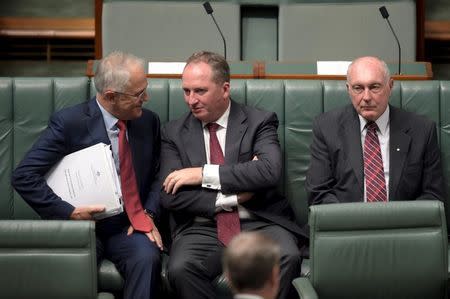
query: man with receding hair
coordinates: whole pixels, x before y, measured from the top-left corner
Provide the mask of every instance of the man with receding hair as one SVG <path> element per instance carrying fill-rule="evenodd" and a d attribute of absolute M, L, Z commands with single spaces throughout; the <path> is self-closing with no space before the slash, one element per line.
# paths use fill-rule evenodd
<path fill-rule="evenodd" d="M 437 132 L 435 123 L 425 117 L 388 105 L 394 83 L 385 62 L 375 57 L 361 57 L 352 62 L 348 68 L 346 85 L 352 104 L 324 113 L 316 118 L 313 125 L 313 140 L 311 146 L 311 160 L 306 181 L 306 187 L 311 205 L 344 202 L 363 202 L 409 200 L 443 200 L 445 191 L 439 147 L 437 143 Z"/>
<path fill-rule="evenodd" d="M 163 245 L 155 221 L 159 214 L 160 186 L 156 179 L 159 169 L 160 143 L 160 118 L 153 112 L 141 107 L 148 100 L 147 89 L 148 83 L 146 78 L 144 61 L 130 54 L 119 52 L 113 52 L 101 60 L 96 70 L 95 77 L 96 96 L 84 103 L 63 109 L 52 115 L 47 128 L 13 173 L 13 186 L 28 204 L 44 219 L 93 220 L 96 213 L 105 210 L 103 205 L 74 206 L 60 198 L 46 183 L 45 174 L 66 155 L 101 142 L 111 145 L 114 161 L 120 180 L 125 211 L 121 214 L 96 221 L 97 251 L 97 261 L 106 256 L 113 262 L 125 278 L 123 298 L 155 298 L 160 276 L 160 251 Z"/>
<path fill-rule="evenodd" d="M 280 246 L 270 238 L 259 232 L 243 232 L 235 237 L 224 251 L 223 262 L 224 273 L 232 289 L 235 294 L 234 299 L 272 299 L 276 298 L 278 292 L 280 279 L 279 275 L 280 267 Z"/>

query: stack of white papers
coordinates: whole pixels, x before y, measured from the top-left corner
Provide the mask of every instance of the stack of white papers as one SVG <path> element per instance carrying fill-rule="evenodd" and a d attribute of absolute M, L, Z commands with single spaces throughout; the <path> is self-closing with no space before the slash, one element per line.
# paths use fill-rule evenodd
<path fill-rule="evenodd" d="M 317 74 L 320 75 L 346 75 L 348 67 L 351 62 L 352 61 L 317 61 Z"/>
<path fill-rule="evenodd" d="M 149 62 L 148 65 L 148 74 L 182 74 L 184 68 L 186 64 L 185 62 Z"/>
<path fill-rule="evenodd" d="M 116 170 L 110 146 L 102 143 L 97 144 L 70 154 L 66 156 L 51 169 L 46 176 L 47 184 L 52 188 L 54 192 L 64 200 L 76 207 L 90 205 L 96 205 L 100 204 L 106 207 L 104 212 L 95 214 L 94 219 L 101 219 L 121 213 L 123 209 L 119 179 Z"/>

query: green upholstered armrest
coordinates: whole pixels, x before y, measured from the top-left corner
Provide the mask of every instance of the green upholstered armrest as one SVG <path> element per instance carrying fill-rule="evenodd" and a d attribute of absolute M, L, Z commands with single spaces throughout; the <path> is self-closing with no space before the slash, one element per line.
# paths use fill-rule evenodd
<path fill-rule="evenodd" d="M 301 274 L 300 272 L 301 277 L 310 277 L 311 268 L 310 267 L 310 260 L 308 259 L 304 259 L 302 260 L 301 269 Z"/>
<path fill-rule="evenodd" d="M 114 299 L 115 297 L 110 293 L 100 292 L 102 293 L 99 293 L 97 298 L 100 299 Z"/>
<path fill-rule="evenodd" d="M 6 298 L 97 298 L 97 279 L 95 227 L 94 221 L 66 221 L 18 220 L 1 220 L 0 225 L 0 280 L 1 297 Z M 108 298 L 106 294 L 102 294 L 101 298 Z"/>
<path fill-rule="evenodd" d="M 296 289 L 301 299 L 318 299 L 318 295 L 314 289 L 309 279 L 304 277 L 299 277 L 301 278 L 294 279 L 292 283 Z"/>

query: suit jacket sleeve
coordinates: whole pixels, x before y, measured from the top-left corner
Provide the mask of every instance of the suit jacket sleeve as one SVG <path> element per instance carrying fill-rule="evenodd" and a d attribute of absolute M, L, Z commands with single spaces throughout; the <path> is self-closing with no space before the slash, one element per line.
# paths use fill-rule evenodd
<path fill-rule="evenodd" d="M 305 187 L 308 194 L 308 201 L 309 205 L 313 205 L 325 203 L 337 203 L 339 202 L 333 190 L 333 186 L 335 185 L 335 181 L 333 174 L 332 162 L 329 155 L 329 151 L 326 139 L 322 131 L 320 123 L 318 119 L 316 119 L 313 124 L 313 140 L 310 148 L 311 158 L 306 180 Z"/>
<path fill-rule="evenodd" d="M 15 170 L 12 176 L 12 182 L 13 186 L 26 202 L 44 219 L 68 219 L 73 211 L 74 207 L 57 196 L 47 184 L 44 178 L 45 174 L 49 171 L 52 166 L 65 156 L 67 150 L 66 146 L 63 120 L 59 117 L 58 113 L 51 117 L 49 124 L 40 137 Z"/>
<path fill-rule="evenodd" d="M 426 151 L 423 156 L 424 160 L 423 165 L 422 189 L 422 193 L 417 197 L 417 200 L 428 199 L 444 201 L 445 197 L 445 184 L 443 178 L 443 171 L 441 162 L 439 146 L 438 147 L 437 139 L 436 126 L 434 122 L 430 128 L 426 146 Z"/>
<path fill-rule="evenodd" d="M 151 170 L 153 174 L 150 189 L 143 205 L 146 210 L 153 212 L 155 216 L 159 218 L 160 214 L 160 190 L 162 182 L 158 180 L 158 175 L 160 168 L 161 141 L 160 126 L 160 122 L 159 118 L 156 114 L 153 120 L 151 129 L 154 137 L 152 141 L 152 155 L 151 159 L 155 162 L 148 165 L 143 166 L 146 167 L 151 167 L 150 165 L 154 166 L 154 170 Z"/>
<path fill-rule="evenodd" d="M 215 203 L 217 191 L 207 189 L 200 186 L 189 186 L 180 188 L 175 195 L 168 194 L 163 190 L 161 190 L 161 202 L 163 207 L 175 212 L 181 212 L 187 215 L 199 216 L 213 218 L 215 211 Z M 166 177 L 174 170 L 190 167 L 201 167 L 203 164 L 195 165 L 190 164 L 189 159 L 179 142 L 178 129 L 168 129 L 167 126 L 162 129 L 161 138 L 161 162 L 160 181 L 163 182 Z M 202 141 L 191 141 L 200 143 Z"/>
<path fill-rule="evenodd" d="M 247 131 L 240 141 L 239 157 L 237 163 L 227 163 L 219 168 L 221 187 L 223 193 L 255 192 L 264 189 L 276 187 L 281 177 L 282 167 L 282 156 L 277 132 L 278 124 L 278 120 L 276 114 L 272 112 L 264 112 L 258 111 L 258 113 L 253 112 L 249 112 L 247 120 L 248 124 Z M 258 160 L 252 160 L 256 156 Z M 227 131 L 227 135 L 232 133 Z"/>

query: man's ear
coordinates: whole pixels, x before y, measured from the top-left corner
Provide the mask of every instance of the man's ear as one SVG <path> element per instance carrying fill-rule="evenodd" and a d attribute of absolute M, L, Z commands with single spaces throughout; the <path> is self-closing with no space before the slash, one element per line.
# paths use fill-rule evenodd
<path fill-rule="evenodd" d="M 390 89 L 392 89 L 394 85 L 394 80 L 391 78 L 390 77 L 389 84 Z"/>
<path fill-rule="evenodd" d="M 104 92 L 103 95 L 104 99 L 109 102 L 112 102 L 114 100 L 115 96 L 114 92 L 108 90 Z"/>
<path fill-rule="evenodd" d="M 272 269 L 271 275 L 270 278 L 270 282 L 272 287 L 277 289 L 279 288 L 280 278 L 280 269 L 279 265 L 275 265 Z"/>
<path fill-rule="evenodd" d="M 224 98 L 229 98 L 230 96 L 230 83 L 228 82 L 224 82 L 222 87 L 223 89 L 224 94 Z"/>

